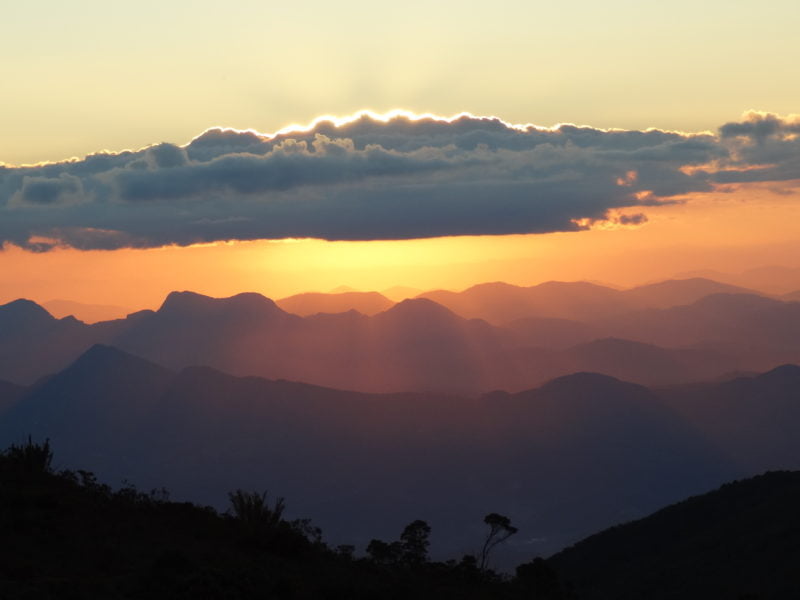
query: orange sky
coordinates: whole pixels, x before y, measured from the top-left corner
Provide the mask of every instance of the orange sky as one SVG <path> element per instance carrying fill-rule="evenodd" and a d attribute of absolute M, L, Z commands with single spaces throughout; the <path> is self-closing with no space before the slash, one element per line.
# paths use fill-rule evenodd
<path fill-rule="evenodd" d="M 388 242 L 325 242 L 316 240 L 239 242 L 181 248 L 171 247 L 147 250 L 81 251 L 68 249 L 36 254 L 11 247 L 0 253 L 0 303 L 23 296 L 40 302 L 56 299 L 68 299 L 87 303 L 120 305 L 132 309 L 158 306 L 169 290 L 188 289 L 217 297 L 253 290 L 275 299 L 303 291 L 327 291 L 340 285 L 379 290 L 398 284 L 424 289 L 441 288 L 461 289 L 478 282 L 502 280 L 525 286 L 552 279 L 563 280 L 589 279 L 625 286 L 668 277 L 684 271 L 707 268 L 732 272 L 767 264 L 800 266 L 800 240 L 797 235 L 800 208 L 793 194 L 777 194 L 765 186 L 749 185 L 732 192 L 697 195 L 680 205 L 647 208 L 648 223 L 637 227 L 536 235 L 460 237 Z"/>

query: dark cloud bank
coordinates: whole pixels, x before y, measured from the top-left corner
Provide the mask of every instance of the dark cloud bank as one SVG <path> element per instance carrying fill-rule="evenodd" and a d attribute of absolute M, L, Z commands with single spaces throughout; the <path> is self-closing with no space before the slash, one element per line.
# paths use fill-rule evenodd
<path fill-rule="evenodd" d="M 609 131 L 565 125 L 553 130 L 514 128 L 492 118 L 462 117 L 451 121 L 398 117 L 383 123 L 366 115 L 345 125 L 321 121 L 311 130 L 266 137 L 250 132 L 211 129 L 183 147 L 165 143 L 139 151 L 90 155 L 82 160 L 22 168 L 0 167 L 0 241 L 40 252 L 59 245 L 83 249 L 108 249 L 217 241 L 309 237 L 333 240 L 401 239 L 450 235 L 529 233 L 578 230 L 590 221 L 605 218 L 609 211 L 676 201 L 686 193 L 711 190 L 715 183 L 800 179 L 800 122 L 754 112 L 741 122 L 724 124 L 717 135 L 648 131 Z M 640 224 L 646 217 L 634 211 L 616 218 L 622 224 Z"/>

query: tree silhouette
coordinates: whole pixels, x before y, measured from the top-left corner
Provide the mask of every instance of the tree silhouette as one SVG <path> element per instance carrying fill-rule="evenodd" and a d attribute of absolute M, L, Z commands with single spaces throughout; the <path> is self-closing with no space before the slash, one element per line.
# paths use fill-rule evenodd
<path fill-rule="evenodd" d="M 561 588 L 557 573 L 544 559 L 537 557 L 530 562 L 522 564 L 516 567 L 516 578 L 517 584 L 531 594 L 532 600 L 559 600 L 564 597 Z"/>
<path fill-rule="evenodd" d="M 511 536 L 517 533 L 518 529 L 512 526 L 508 517 L 495 513 L 491 513 L 485 516 L 484 521 L 490 528 L 489 532 L 481 550 L 480 556 L 479 567 L 481 571 L 485 571 L 488 567 L 489 557 L 492 550 L 499 544 L 505 541 Z"/>
<path fill-rule="evenodd" d="M 37 444 L 33 442 L 30 434 L 26 443 L 21 445 L 12 444 L 4 453 L 9 463 L 19 470 L 28 473 L 50 473 L 53 454 L 48 438 L 41 444 Z"/>
<path fill-rule="evenodd" d="M 266 491 L 260 494 L 256 492 L 248 492 L 238 489 L 229 494 L 233 515 L 244 524 L 255 529 L 267 529 L 276 527 L 281 521 L 283 512 L 285 508 L 284 498 L 278 497 L 271 508 L 266 500 L 268 495 Z"/>
<path fill-rule="evenodd" d="M 430 544 L 429 537 L 431 530 L 430 526 L 423 520 L 415 520 L 404 528 L 399 541 L 388 543 L 378 539 L 371 540 L 366 550 L 371 559 L 378 564 L 391 565 L 402 564 L 412 566 L 419 566 L 428 560 L 427 552 Z"/>
<path fill-rule="evenodd" d="M 391 565 L 397 562 L 400 553 L 399 542 L 388 543 L 378 539 L 372 539 L 365 550 L 373 562 L 384 565 Z"/>
<path fill-rule="evenodd" d="M 416 520 L 406 526 L 400 538 L 400 545 L 403 561 L 410 564 L 420 564 L 426 562 L 428 557 L 427 554 L 430 543 L 429 538 L 431 530 L 430 526 L 423 520 Z"/>

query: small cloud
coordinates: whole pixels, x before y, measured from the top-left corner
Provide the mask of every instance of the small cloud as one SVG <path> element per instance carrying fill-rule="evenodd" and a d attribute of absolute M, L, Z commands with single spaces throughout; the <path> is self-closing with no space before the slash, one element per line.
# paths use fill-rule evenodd
<path fill-rule="evenodd" d="M 642 225 L 648 221 L 648 219 L 646 215 L 642 213 L 638 213 L 634 214 L 623 214 L 618 216 L 616 220 L 619 224 L 624 225 L 635 226 Z"/>
<path fill-rule="evenodd" d="M 43 206 L 51 206 L 68 204 L 83 201 L 83 188 L 81 178 L 62 172 L 56 177 L 28 176 L 22 177 L 21 188 L 11 198 L 9 204 L 14 205 Z"/>

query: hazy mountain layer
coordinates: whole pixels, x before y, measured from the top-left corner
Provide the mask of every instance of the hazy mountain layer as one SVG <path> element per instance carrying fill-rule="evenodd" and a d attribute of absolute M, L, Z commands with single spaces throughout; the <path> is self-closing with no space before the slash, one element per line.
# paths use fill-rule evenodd
<path fill-rule="evenodd" d="M 66 300 L 57 300 L 59 299 L 46 302 L 42 305 L 49 313 L 58 318 L 69 316 L 73 316 L 83 322 L 90 323 L 122 318 L 133 311 L 124 307 L 109 305 L 89 304 Z"/>
<path fill-rule="evenodd" d="M 513 297 L 534 293 L 570 314 L 584 314 L 585 322 L 559 317 L 530 317 L 509 321 L 502 328 L 478 319 L 466 319 L 425 298 L 404 301 L 371 316 L 354 311 L 315 314 L 303 317 L 287 312 L 260 294 L 244 294 L 218 300 L 189 292 L 171 293 L 157 311 L 140 311 L 123 319 L 86 325 L 72 318 L 55 319 L 33 302 L 19 300 L 0 307 L 0 379 L 26 384 L 65 367 L 95 343 L 111 344 L 175 370 L 202 364 L 234 374 L 288 379 L 331 387 L 372 392 L 414 391 L 477 394 L 496 389 L 515 391 L 533 387 L 555 377 L 579 371 L 596 371 L 646 385 L 665 385 L 715 379 L 733 372 L 766 370 L 782 363 L 800 361 L 800 304 L 743 293 L 710 295 L 690 304 L 665 308 L 630 308 L 654 294 L 660 298 L 685 299 L 686 294 L 717 289 L 722 285 L 702 280 L 659 284 L 622 292 L 590 284 L 547 284 L 528 289 L 494 283 L 472 288 L 506 316 L 514 315 Z M 312 302 L 317 308 L 340 298 L 375 299 L 357 292 L 321 296 Z M 623 295 L 636 292 L 639 301 Z"/>
<path fill-rule="evenodd" d="M 619 290 L 587 282 L 549 282 L 529 287 L 521 287 L 499 282 L 476 285 L 461 292 L 439 291 L 426 292 L 420 296 L 433 300 L 449 308 L 465 318 L 481 318 L 496 324 L 504 324 L 517 319 L 543 318 L 590 321 L 622 314 L 638 309 L 661 308 L 690 304 L 707 296 L 720 293 L 739 294 L 743 293 L 758 294 L 752 290 L 701 278 L 671 280 L 641 286 L 626 290 Z"/>
<path fill-rule="evenodd" d="M 328 294 L 322 293 L 303 293 L 284 298 L 275 302 L 279 307 L 287 312 L 303 316 L 313 315 L 319 313 L 338 313 L 353 310 L 366 315 L 372 315 L 389 309 L 395 303 L 382 294 L 375 292 L 359 292 L 332 293 Z"/>
<path fill-rule="evenodd" d="M 176 373 L 111 348 L 97 346 L 60 373 L 26 390 L 0 421 L 0 442 L 7 444 L 28 433 L 54 441 L 63 467 L 83 465 L 113 483 L 126 478 L 146 489 L 168 485 L 178 497 L 219 505 L 224 503 L 228 489 L 267 489 L 287 497 L 296 516 L 313 515 L 333 541 L 366 544 L 369 536 L 389 538 L 409 522 L 424 517 L 441 533 L 439 552 L 451 555 L 471 551 L 484 514 L 495 511 L 506 514 L 525 532 L 508 547 L 508 562 L 554 551 L 601 527 L 641 516 L 661 506 L 763 468 L 800 468 L 796 441 L 787 433 L 798 428 L 796 405 L 800 383 L 800 369 L 783 368 L 759 377 L 700 387 L 672 388 L 655 392 L 602 375 L 579 374 L 557 379 L 538 389 L 512 394 L 498 392 L 473 399 L 433 394 L 360 394 L 283 381 L 233 377 L 207 368 L 189 368 Z M 751 401 L 746 410 L 726 410 L 744 389 Z M 757 439 L 726 434 L 751 427 L 758 422 Z M 679 409 L 691 403 L 701 415 L 687 414 Z M 727 419 L 729 428 L 719 433 L 716 420 Z M 741 461 L 743 454 L 759 458 L 755 462 Z"/>

